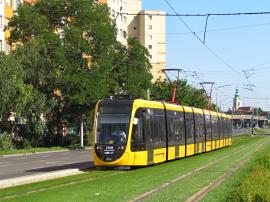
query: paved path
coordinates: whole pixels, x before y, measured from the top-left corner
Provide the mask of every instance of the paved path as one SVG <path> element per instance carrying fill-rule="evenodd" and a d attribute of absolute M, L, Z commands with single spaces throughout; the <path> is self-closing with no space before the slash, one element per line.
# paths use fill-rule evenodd
<path fill-rule="evenodd" d="M 93 166 L 92 150 L 86 149 L 88 150 L 70 151 L 61 151 L 49 153 L 42 153 L 27 155 L 0 157 L 0 180 L 10 179 L 13 178 L 34 175 L 56 171 L 59 171 L 69 169 L 80 169 L 82 170 Z"/>

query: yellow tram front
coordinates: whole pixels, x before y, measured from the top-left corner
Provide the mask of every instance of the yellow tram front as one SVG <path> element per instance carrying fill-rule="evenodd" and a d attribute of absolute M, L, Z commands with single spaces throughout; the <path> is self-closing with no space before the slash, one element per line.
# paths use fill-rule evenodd
<path fill-rule="evenodd" d="M 101 101 L 97 104 L 95 116 L 94 139 L 94 164 L 97 166 L 133 166 L 133 159 L 130 153 L 130 149 L 129 145 L 130 139 L 130 131 L 131 127 L 132 111 L 134 100 L 128 99 L 106 99 Z"/>

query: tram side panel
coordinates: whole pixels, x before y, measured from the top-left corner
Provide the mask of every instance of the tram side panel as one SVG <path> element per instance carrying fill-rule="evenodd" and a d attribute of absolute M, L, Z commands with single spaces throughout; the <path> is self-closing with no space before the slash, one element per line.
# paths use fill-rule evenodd
<path fill-rule="evenodd" d="M 147 161 L 147 164 L 151 164 L 158 163 L 166 161 L 166 140 L 165 121 L 165 117 L 164 110 L 160 109 L 154 109 L 148 108 L 143 110 L 145 111 L 145 112 L 143 116 L 144 124 L 144 131 L 146 138 Z"/>
<path fill-rule="evenodd" d="M 204 152 L 205 144 L 205 135 L 204 122 L 204 118 L 203 114 L 196 112 L 198 113 L 194 113 L 195 121 L 195 151 L 194 153 L 196 154 Z M 199 109 L 198 111 L 200 111 Z"/>
<path fill-rule="evenodd" d="M 134 157 L 134 161 L 133 165 L 136 166 L 146 166 L 148 161 L 148 150 L 147 152 L 148 147 L 147 140 L 148 142 L 147 132 L 149 129 L 146 130 L 146 126 L 147 127 L 149 128 L 149 124 L 145 119 L 142 108 L 141 108 L 137 110 L 136 109 L 135 117 L 134 115 L 135 124 L 133 124 L 131 140 L 131 152 L 133 153 Z"/>
<path fill-rule="evenodd" d="M 224 123 L 224 118 L 220 116 L 220 133 L 219 144 L 219 148 L 222 148 L 224 145 L 224 128 L 225 130 Z"/>
<path fill-rule="evenodd" d="M 193 113 L 189 112 L 185 112 L 186 132 L 186 156 L 189 156 L 194 155 L 194 149 L 195 151 L 194 142 L 194 131 L 195 133 L 194 128 L 194 120 Z"/>
<path fill-rule="evenodd" d="M 209 115 L 206 111 L 205 113 L 205 119 L 206 135 L 206 152 L 211 151 L 212 149 L 212 126 L 210 112 Z"/>
<path fill-rule="evenodd" d="M 217 148 L 216 145 L 216 140 L 218 136 L 218 120 L 217 116 L 213 115 L 211 115 L 212 132 L 212 140 L 211 138 L 212 144 L 211 142 L 212 149 L 210 150 L 215 150 Z"/>
<path fill-rule="evenodd" d="M 167 110 L 167 117 L 168 137 L 168 160 L 171 160 L 179 158 L 185 157 L 185 135 L 184 120 L 184 116 L 183 112 L 179 111 Z"/>
<path fill-rule="evenodd" d="M 227 116 L 225 120 L 226 126 L 226 130 L 225 143 L 226 148 L 229 144 L 229 120 Z"/>
<path fill-rule="evenodd" d="M 230 118 L 229 123 L 229 145 L 232 145 L 232 121 Z"/>

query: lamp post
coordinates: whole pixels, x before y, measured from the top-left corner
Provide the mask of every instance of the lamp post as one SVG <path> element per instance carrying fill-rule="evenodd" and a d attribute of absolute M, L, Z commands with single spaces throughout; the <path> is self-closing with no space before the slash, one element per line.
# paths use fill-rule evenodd
<path fill-rule="evenodd" d="M 227 84 L 225 85 L 217 86 L 215 89 L 217 90 L 216 94 L 216 98 L 217 112 L 218 110 L 218 97 L 217 99 L 218 95 L 218 90 L 221 88 L 227 87 L 231 86 L 231 84 Z M 220 111 L 222 111 L 221 108 L 222 107 L 221 104 L 221 100 L 223 99 L 220 99 L 219 107 Z"/>

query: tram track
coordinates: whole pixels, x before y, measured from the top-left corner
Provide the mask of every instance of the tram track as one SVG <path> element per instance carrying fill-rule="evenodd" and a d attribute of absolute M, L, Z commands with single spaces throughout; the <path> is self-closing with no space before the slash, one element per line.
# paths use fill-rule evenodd
<path fill-rule="evenodd" d="M 156 188 L 142 194 L 131 200 L 128 201 L 130 202 L 134 202 L 141 201 L 153 195 L 154 194 L 159 192 L 177 183 L 187 179 L 193 176 L 193 175 L 210 167 L 216 165 L 220 162 L 226 159 L 235 155 L 235 154 L 239 154 L 239 152 L 245 151 L 248 147 L 249 149 L 251 145 L 255 147 L 257 145 L 261 145 L 259 146 L 266 144 L 264 139 L 262 140 L 258 140 L 257 142 L 242 146 L 240 148 L 238 147 L 234 149 L 231 153 L 219 159 L 217 159 L 199 167 L 192 170 L 174 179 L 169 181 L 162 184 Z M 247 156 L 248 155 L 253 152 L 247 152 Z"/>
<path fill-rule="evenodd" d="M 248 162 L 251 158 L 249 155 L 246 155 L 244 159 L 242 160 L 236 165 L 227 170 L 227 171 L 217 178 L 211 182 L 206 186 L 205 186 L 200 190 L 187 199 L 186 202 L 197 202 L 204 198 L 206 195 L 217 187 L 229 177 L 231 176 L 241 168 L 242 168 L 244 164 Z M 255 152 L 261 150 L 262 150 L 267 146 L 265 145 L 264 146 L 264 147 L 259 149 L 255 149 L 254 153 Z M 265 144 L 270 143 L 269 142 L 268 140 Z"/>
<path fill-rule="evenodd" d="M 125 173 L 129 173 L 131 172 L 122 171 L 118 171 L 120 172 L 116 172 L 101 176 L 96 177 L 92 177 L 85 179 L 76 180 L 56 185 L 49 185 L 46 187 L 44 187 L 36 189 L 28 190 L 23 193 L 17 194 L 16 193 L 4 196 L 5 197 L 0 198 L 0 201 L 11 199 L 15 199 L 24 196 L 40 192 L 51 191 L 55 189 L 62 188 L 78 184 L 87 182 L 91 182 L 93 183 L 97 180 L 98 180 L 111 177 L 115 175 L 119 175 Z M 209 162 L 208 160 L 208 163 L 196 168 L 191 171 L 186 173 L 175 179 L 171 180 L 171 185 L 192 176 L 200 171 L 202 171 L 211 166 L 215 165 L 219 162 L 232 155 L 232 153 L 234 154 L 237 152 L 245 151 L 249 147 L 254 147 L 262 142 L 265 141 L 265 138 L 252 143 L 248 143 L 244 145 L 237 145 L 233 148 L 229 148 L 228 147 L 230 154 L 222 157 L 219 155 L 215 156 L 214 159 Z M 159 191 L 162 190 L 162 189 L 159 190 L 155 190 L 157 191 L 150 194 L 149 194 L 143 198 L 139 199 L 140 200 L 146 198 Z M 163 188 L 164 189 L 169 186 L 164 183 L 163 185 L 162 183 Z M 93 170 L 94 173 L 97 170 Z M 136 170 L 134 171 L 130 171 L 132 172 L 136 172 Z M 130 201 L 136 201 L 134 199 Z"/>

